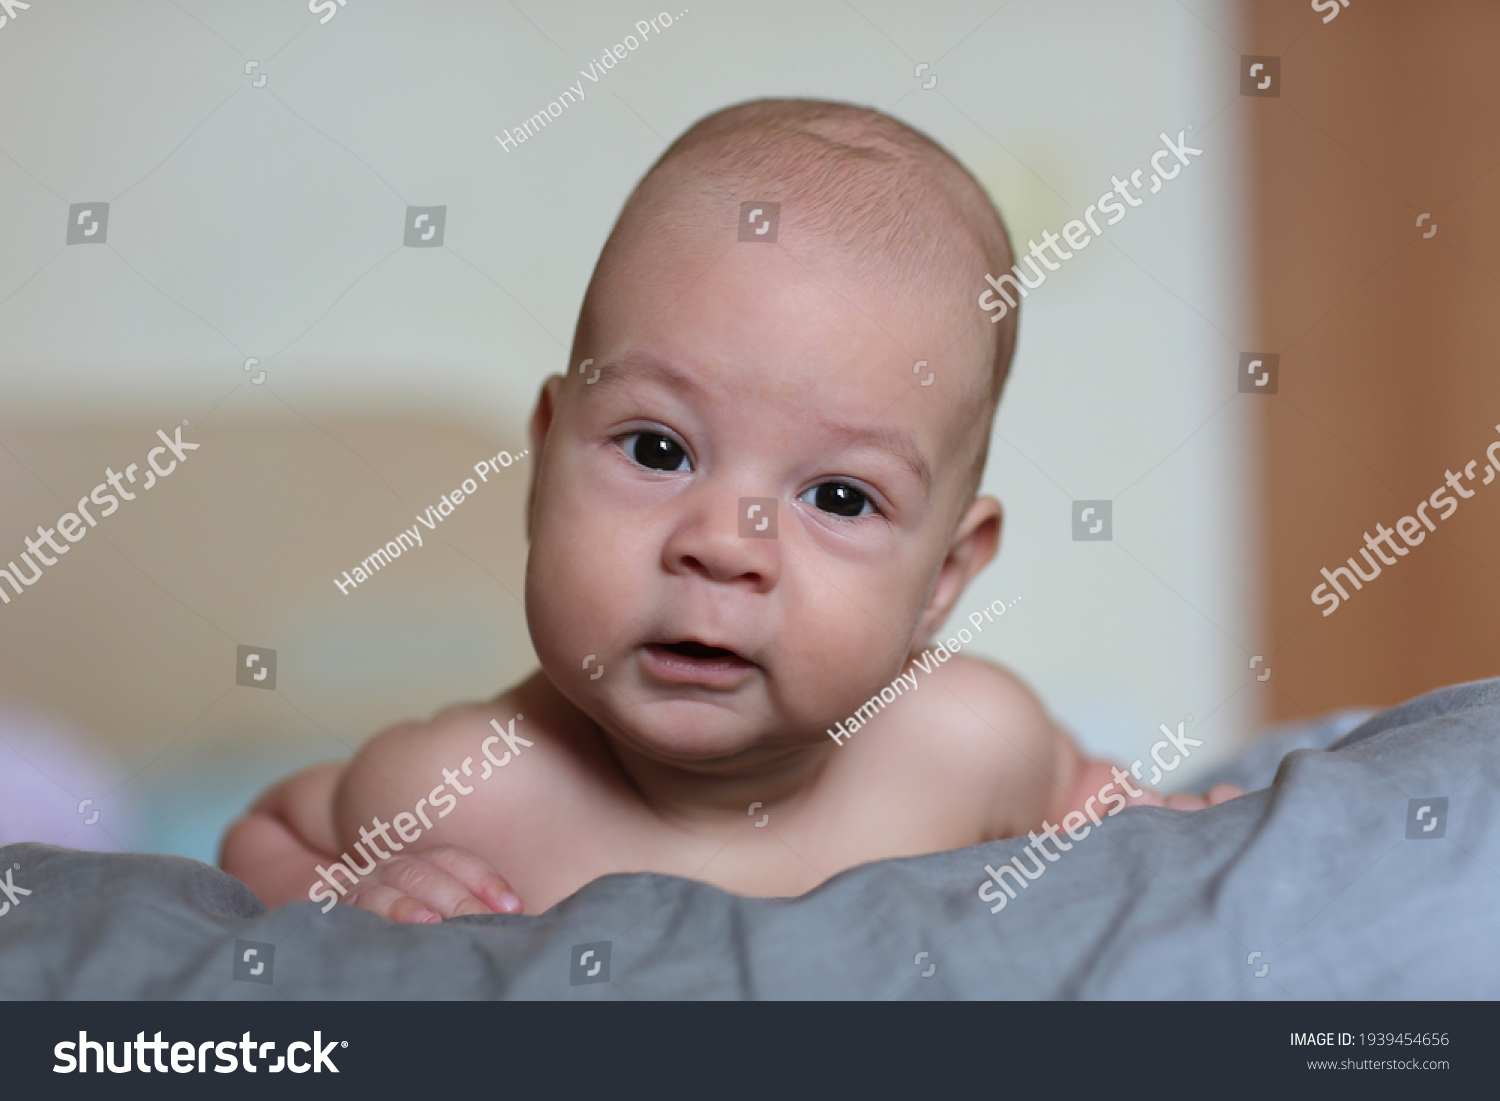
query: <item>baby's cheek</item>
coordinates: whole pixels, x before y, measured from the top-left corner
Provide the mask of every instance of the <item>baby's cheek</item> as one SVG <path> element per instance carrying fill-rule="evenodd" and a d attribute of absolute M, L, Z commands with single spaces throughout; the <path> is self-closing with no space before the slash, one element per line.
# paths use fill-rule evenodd
<path fill-rule="evenodd" d="M 535 649 L 545 663 L 588 643 L 588 635 L 598 636 L 607 626 L 609 589 L 600 577 L 609 571 L 597 567 L 591 571 L 585 568 L 588 555 L 583 549 L 569 546 L 575 539 L 566 532 L 555 530 L 542 532 L 533 542 L 528 561 L 526 593 L 526 613 Z"/>
<path fill-rule="evenodd" d="M 892 622 L 884 622 L 840 597 L 833 605 L 818 609 L 804 605 L 794 622 L 788 623 L 778 644 L 785 658 L 778 663 L 783 700 L 802 717 L 819 722 L 829 714 L 835 719 L 844 717 L 900 674 L 911 629 Z"/>
<path fill-rule="evenodd" d="M 620 682 L 597 682 L 579 671 L 587 667 L 596 675 L 601 665 L 610 668 L 623 659 L 657 617 L 653 604 L 662 598 L 656 574 L 660 553 L 650 545 L 651 534 L 642 524 L 618 523 L 619 516 L 603 508 L 586 515 L 561 516 L 539 526 L 528 560 L 526 611 L 534 649 L 554 682 L 571 684 L 593 696 Z M 582 664 L 592 654 L 597 663 Z"/>

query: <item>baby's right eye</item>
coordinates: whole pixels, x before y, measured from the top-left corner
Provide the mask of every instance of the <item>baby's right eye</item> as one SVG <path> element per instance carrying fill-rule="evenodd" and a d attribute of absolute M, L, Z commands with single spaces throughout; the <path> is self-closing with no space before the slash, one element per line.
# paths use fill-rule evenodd
<path fill-rule="evenodd" d="M 689 470 L 686 452 L 677 442 L 661 434 L 652 432 L 630 433 L 619 441 L 626 454 L 639 464 L 650 469 L 669 472 L 677 472 Z"/>

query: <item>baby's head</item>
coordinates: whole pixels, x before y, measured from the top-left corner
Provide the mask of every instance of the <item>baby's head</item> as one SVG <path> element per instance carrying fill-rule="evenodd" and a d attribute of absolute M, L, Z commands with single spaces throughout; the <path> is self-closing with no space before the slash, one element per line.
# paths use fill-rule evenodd
<path fill-rule="evenodd" d="M 942 624 L 966 584 L 997 549 L 1001 513 L 994 499 L 976 497 L 995 409 L 1014 343 L 1015 313 L 994 326 L 975 302 L 986 274 L 1012 265 L 1005 229 L 981 187 L 946 152 L 916 131 L 878 112 L 840 104 L 795 100 L 753 102 L 718 112 L 694 125 L 653 166 L 628 200 L 600 256 L 581 309 L 569 372 L 546 381 L 533 421 L 526 608 L 534 646 L 552 683 L 618 741 L 653 759 L 707 771 L 761 760 L 818 740 L 889 681 Z"/>

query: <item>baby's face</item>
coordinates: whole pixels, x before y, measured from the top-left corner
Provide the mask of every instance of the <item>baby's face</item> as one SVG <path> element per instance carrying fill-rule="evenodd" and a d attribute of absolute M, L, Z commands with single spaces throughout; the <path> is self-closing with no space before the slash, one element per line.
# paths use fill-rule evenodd
<path fill-rule="evenodd" d="M 699 767 L 757 758 L 818 739 L 893 678 L 911 651 L 935 628 L 932 594 L 953 591 L 951 547 L 976 516 L 969 490 L 988 372 L 987 334 L 973 315 L 911 287 L 903 294 L 879 296 L 826 249 L 791 250 L 783 244 L 674 241 L 635 247 L 597 287 L 578 357 L 594 361 L 546 384 L 532 430 L 536 467 L 526 602 L 533 643 L 552 682 L 611 735 L 651 758 Z M 977 537 L 984 559 L 993 551 L 998 510 L 990 509 Z M 932 369 L 938 385 L 920 386 Z"/>

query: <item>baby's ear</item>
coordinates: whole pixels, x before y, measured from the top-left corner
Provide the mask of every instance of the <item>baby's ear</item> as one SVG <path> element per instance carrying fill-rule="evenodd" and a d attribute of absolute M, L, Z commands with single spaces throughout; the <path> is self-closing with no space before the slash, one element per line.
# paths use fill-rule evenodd
<path fill-rule="evenodd" d="M 1004 510 L 996 498 L 980 496 L 975 498 L 957 527 L 939 571 L 937 582 L 918 626 L 917 639 L 929 639 L 947 619 L 961 595 L 975 575 L 992 560 L 997 552 Z"/>
<path fill-rule="evenodd" d="M 542 450 L 548 433 L 553 422 L 560 397 L 560 389 L 564 381 L 562 375 L 552 375 L 544 381 L 528 426 L 531 463 L 531 472 L 525 510 L 526 537 L 529 543 L 532 526 L 532 513 L 541 463 Z"/>

